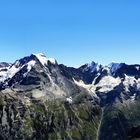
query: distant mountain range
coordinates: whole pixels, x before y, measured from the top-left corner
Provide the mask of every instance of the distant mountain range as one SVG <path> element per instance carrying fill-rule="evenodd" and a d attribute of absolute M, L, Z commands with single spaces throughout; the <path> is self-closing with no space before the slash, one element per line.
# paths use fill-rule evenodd
<path fill-rule="evenodd" d="M 47 58 L 44 54 L 40 53 L 41 54 L 31 54 L 31 55 L 15 61 L 13 64 L 4 62 L 0 64 L 0 140 L 13 140 L 17 139 L 38 140 L 128 140 L 135 140 L 140 138 L 140 65 L 128 65 L 124 63 L 111 63 L 106 66 L 93 62 L 85 64 L 78 68 L 68 67 L 62 64 L 58 64 L 56 60 L 52 58 Z"/>

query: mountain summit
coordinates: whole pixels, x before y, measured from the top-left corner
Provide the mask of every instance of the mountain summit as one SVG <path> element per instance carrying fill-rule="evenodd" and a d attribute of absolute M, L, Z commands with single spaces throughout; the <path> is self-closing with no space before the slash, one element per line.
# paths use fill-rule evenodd
<path fill-rule="evenodd" d="M 52 58 L 47 58 L 44 54 L 40 53 L 38 54 L 32 54 L 16 61 L 12 64 L 6 63 L 4 62 L 0 63 L 0 137 L 1 140 L 10 139 L 10 140 L 19 139 L 29 139 L 68 140 L 92 140 L 96 139 L 103 140 L 120 140 L 140 138 L 140 120 L 139 122 L 140 114 L 139 110 L 140 104 L 140 65 L 128 65 L 124 63 L 111 63 L 108 65 L 104 66 L 93 61 L 89 64 L 85 64 L 78 68 L 68 67 L 62 64 L 58 64 L 56 60 Z"/>

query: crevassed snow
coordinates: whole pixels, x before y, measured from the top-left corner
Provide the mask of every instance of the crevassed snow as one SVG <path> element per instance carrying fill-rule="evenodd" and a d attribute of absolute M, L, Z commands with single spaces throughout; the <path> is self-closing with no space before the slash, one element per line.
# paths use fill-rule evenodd
<path fill-rule="evenodd" d="M 38 59 L 41 63 L 43 65 L 47 64 L 46 65 L 48 64 L 48 60 L 49 61 L 53 64 L 57 63 L 55 62 L 57 61 L 53 58 L 46 58 L 46 56 L 42 53 L 38 53 L 40 54 L 34 54 Z"/>
<path fill-rule="evenodd" d="M 106 76 L 102 78 L 100 82 L 96 85 L 96 87 L 100 87 L 101 88 L 97 91 L 102 92 L 106 92 L 104 93 L 111 91 L 112 90 L 121 83 L 121 79 L 119 78 L 115 78 L 111 76 Z"/>

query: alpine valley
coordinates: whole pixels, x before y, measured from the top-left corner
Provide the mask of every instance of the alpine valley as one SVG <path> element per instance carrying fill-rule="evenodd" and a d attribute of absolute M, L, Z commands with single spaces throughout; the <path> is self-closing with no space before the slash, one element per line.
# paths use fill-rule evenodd
<path fill-rule="evenodd" d="M 13 64 L 4 62 L 0 63 L 0 140 L 136 140 L 140 139 L 140 65 L 128 65 L 124 63 L 112 63 L 105 66 L 92 62 L 90 64 L 86 64 L 78 68 L 68 67 L 62 64 L 58 64 L 56 60 L 51 58 L 47 58 L 44 54 L 40 53 L 41 54 L 32 54 L 16 61 Z"/>

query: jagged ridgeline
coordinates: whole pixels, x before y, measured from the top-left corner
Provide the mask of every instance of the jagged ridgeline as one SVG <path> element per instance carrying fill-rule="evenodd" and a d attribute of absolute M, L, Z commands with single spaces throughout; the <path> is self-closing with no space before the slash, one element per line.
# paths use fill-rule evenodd
<path fill-rule="evenodd" d="M 0 140 L 33 140 L 99 140 L 138 140 L 140 137 L 140 65 L 128 65 L 124 63 L 112 63 L 106 66 L 93 62 L 89 64 L 86 64 L 78 68 L 67 67 L 61 64 L 58 64 L 56 60 L 51 58 L 47 58 L 45 55 L 40 53 L 41 54 L 33 54 L 16 61 L 14 64 L 4 63 L 0 63 Z"/>

